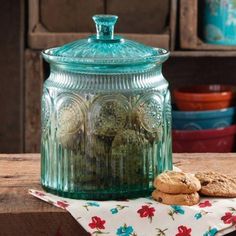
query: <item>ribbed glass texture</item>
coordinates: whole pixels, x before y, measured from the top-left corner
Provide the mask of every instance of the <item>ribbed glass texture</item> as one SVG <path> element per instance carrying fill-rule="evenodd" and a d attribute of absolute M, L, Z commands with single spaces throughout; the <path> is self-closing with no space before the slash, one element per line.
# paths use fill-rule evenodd
<path fill-rule="evenodd" d="M 162 62 L 166 60 L 169 54 L 165 50 L 163 55 L 154 55 L 162 49 L 154 49 L 130 41 L 126 44 L 124 40 L 113 34 L 114 24 L 117 18 L 110 16 L 94 16 L 97 26 L 97 36 L 94 36 L 87 41 L 76 42 L 69 45 L 47 51 L 43 53 L 44 58 L 50 63 L 51 72 L 49 78 L 45 81 L 42 99 L 42 114 L 41 118 L 42 126 L 41 151 L 41 181 L 43 188 L 52 193 L 67 197 L 83 199 L 96 199 L 105 200 L 149 196 L 153 188 L 153 180 L 157 175 L 165 170 L 172 169 L 171 118 L 171 105 L 168 84 L 161 72 Z M 103 54 L 110 46 L 110 50 Z"/>

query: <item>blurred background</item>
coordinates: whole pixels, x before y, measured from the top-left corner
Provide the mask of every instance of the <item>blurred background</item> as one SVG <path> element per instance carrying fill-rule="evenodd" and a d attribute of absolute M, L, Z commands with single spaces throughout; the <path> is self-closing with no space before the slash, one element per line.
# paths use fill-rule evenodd
<path fill-rule="evenodd" d="M 0 50 L 1 54 L 0 61 L 0 102 L 0 153 L 40 152 L 40 102 L 43 81 L 47 78 L 49 71 L 48 65 L 42 61 L 40 50 L 47 48 L 64 44 L 71 41 L 85 37 L 90 34 L 95 32 L 94 24 L 91 18 L 94 14 L 114 14 L 119 16 L 115 31 L 131 39 L 156 47 L 161 47 L 171 50 L 171 58 L 163 65 L 163 72 L 170 85 L 171 90 L 184 85 L 209 84 L 235 84 L 236 68 L 236 46 L 229 42 L 215 43 L 209 40 L 220 39 L 219 32 L 211 28 L 210 38 L 204 35 L 204 26 L 203 17 L 205 9 L 200 0 L 149 0 L 143 1 L 135 0 L 18 0 L 1 1 L 0 14 Z M 214 2 L 221 2 L 213 0 L 205 0 L 212 3 L 210 10 L 214 12 Z M 230 25 L 236 23 L 236 16 L 232 14 Z"/>

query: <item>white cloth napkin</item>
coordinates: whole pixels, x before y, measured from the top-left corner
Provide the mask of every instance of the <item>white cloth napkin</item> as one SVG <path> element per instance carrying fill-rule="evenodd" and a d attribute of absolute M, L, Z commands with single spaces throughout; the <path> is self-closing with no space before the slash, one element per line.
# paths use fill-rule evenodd
<path fill-rule="evenodd" d="M 174 205 L 170 206 L 159 203 L 150 198 L 141 198 L 123 201 L 92 201 L 68 199 L 57 196 L 41 191 L 30 189 L 29 193 L 34 196 L 56 206 L 67 210 L 85 230 L 93 235 L 129 236 L 205 236 L 224 235 L 235 230 L 236 220 L 236 198 L 232 199 L 202 198 L 199 204 L 194 206 L 182 206 Z"/>

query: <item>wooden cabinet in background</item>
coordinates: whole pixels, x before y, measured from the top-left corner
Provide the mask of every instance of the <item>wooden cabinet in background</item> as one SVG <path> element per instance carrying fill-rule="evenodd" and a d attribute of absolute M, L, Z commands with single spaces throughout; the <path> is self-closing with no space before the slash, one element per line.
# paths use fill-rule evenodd
<path fill-rule="evenodd" d="M 59 33 L 63 32 L 67 33 L 74 32 L 94 32 L 94 25 L 91 19 L 92 16 L 96 14 L 104 14 L 105 10 L 104 0 L 39 0 L 41 1 L 30 0 L 30 8 L 32 4 L 37 4 L 38 10 L 40 16 L 39 21 L 37 24 L 41 23 L 44 28 L 49 32 Z M 30 9 L 31 12 L 35 14 L 37 10 Z M 29 22 L 33 19 L 29 18 Z"/>
<path fill-rule="evenodd" d="M 23 76 L 23 58 L 24 36 L 24 1 L 7 0 L 9 1 L 1 1 L 0 12 L 0 51 L 1 55 L 0 60 L 0 153 L 10 153 L 22 152 L 24 143 L 23 135 L 24 131 L 23 122 L 23 93 L 24 89 Z"/>
<path fill-rule="evenodd" d="M 24 54 L 24 58 L 25 64 L 24 68 L 25 82 L 25 107 L 24 112 L 25 116 L 24 123 L 25 130 L 24 137 L 24 152 L 30 153 L 35 152 L 40 152 L 40 122 L 41 106 L 41 102 L 42 88 L 44 79 L 43 70 L 43 64 L 41 56 L 39 51 L 35 51 L 27 49 Z"/>
<path fill-rule="evenodd" d="M 125 37 L 145 43 L 155 47 L 170 48 L 170 45 L 174 49 L 175 36 L 177 0 L 147 0 L 144 2 L 137 0 L 85 0 L 87 1 L 81 0 L 29 0 L 29 14 L 28 23 L 29 27 L 28 32 L 28 47 L 32 49 L 42 49 L 57 46 L 79 39 L 83 38 L 95 33 L 95 27 L 91 17 L 95 14 L 117 14 L 119 18 L 115 32 L 122 34 Z"/>

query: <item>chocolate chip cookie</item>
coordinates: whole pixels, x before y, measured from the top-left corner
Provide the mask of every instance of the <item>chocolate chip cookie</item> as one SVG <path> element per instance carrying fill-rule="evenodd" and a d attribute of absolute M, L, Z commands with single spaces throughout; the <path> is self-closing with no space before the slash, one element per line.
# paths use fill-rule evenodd
<path fill-rule="evenodd" d="M 182 205 L 191 206 L 197 204 L 198 204 L 199 200 L 200 200 L 199 195 L 197 192 L 188 194 L 172 194 L 164 193 L 160 191 L 156 190 L 155 189 L 152 193 L 152 197 L 157 201 L 164 204 L 171 205 Z"/>
<path fill-rule="evenodd" d="M 193 175 L 188 173 L 173 171 L 166 171 L 155 178 L 154 182 L 154 186 L 160 191 L 164 193 L 175 194 L 187 194 L 196 192 L 200 190 L 201 186 L 200 181 Z"/>
<path fill-rule="evenodd" d="M 207 196 L 222 197 L 236 197 L 236 178 L 231 177 L 226 175 L 210 171 L 206 172 L 199 172 L 195 174 L 195 176 L 201 183 L 201 188 L 200 193 Z"/>

